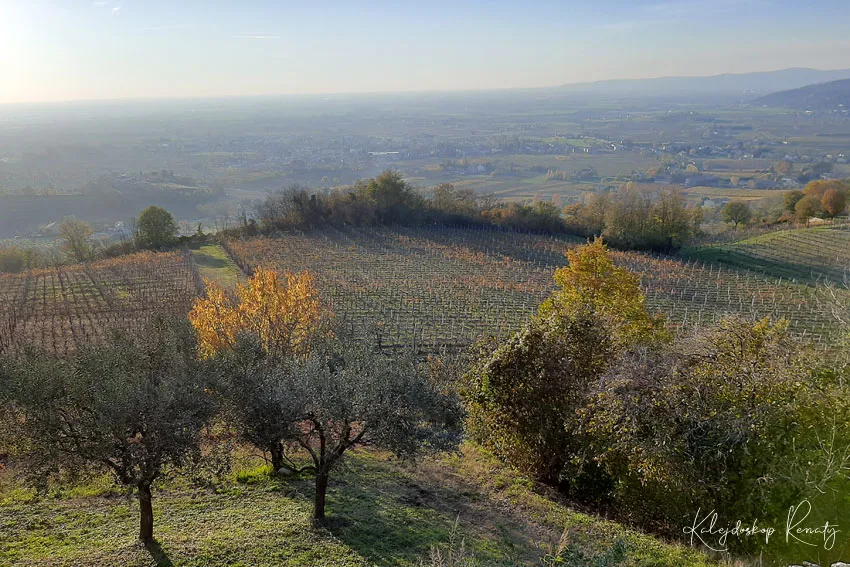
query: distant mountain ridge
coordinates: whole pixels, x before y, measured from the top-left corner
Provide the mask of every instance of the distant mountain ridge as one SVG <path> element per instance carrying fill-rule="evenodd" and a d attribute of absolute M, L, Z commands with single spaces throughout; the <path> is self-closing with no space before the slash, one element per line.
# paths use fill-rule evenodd
<path fill-rule="evenodd" d="M 850 69 L 836 70 L 821 70 L 809 68 L 791 68 L 775 71 L 727 74 L 697 77 L 664 77 L 658 78 L 609 80 L 587 83 L 566 84 L 555 88 L 566 93 L 665 96 L 720 95 L 730 95 L 748 98 L 755 98 L 772 93 L 794 89 L 818 83 L 850 79 Z"/>
<path fill-rule="evenodd" d="M 823 83 L 810 85 L 800 88 L 782 91 L 754 100 L 752 104 L 775 107 L 782 107 L 803 110 L 830 110 L 842 108 L 850 110 L 850 79 L 845 79 Z"/>

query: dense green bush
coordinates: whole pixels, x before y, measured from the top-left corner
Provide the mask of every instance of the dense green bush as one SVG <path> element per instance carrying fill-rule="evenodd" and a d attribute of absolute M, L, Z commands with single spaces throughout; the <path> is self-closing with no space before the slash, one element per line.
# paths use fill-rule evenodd
<path fill-rule="evenodd" d="M 845 387 L 826 381 L 805 349 L 790 338 L 783 323 L 756 322 L 733 318 L 685 342 L 653 352 L 632 353 L 603 376 L 584 413 L 595 459 L 616 482 L 615 499 L 637 520 L 662 527 L 666 521 L 678 526 L 698 508 L 720 510 L 731 518 L 779 518 L 800 499 L 813 496 L 844 482 L 845 471 L 833 469 L 834 455 L 850 445 L 850 415 L 841 401 L 847 394 Z"/>
<path fill-rule="evenodd" d="M 613 265 L 602 242 L 598 240 L 568 252 L 569 266 L 556 271 L 555 279 L 560 287 L 541 307 L 539 314 L 522 330 L 494 349 L 484 349 L 465 377 L 462 392 L 468 409 L 470 433 L 503 459 L 547 482 L 557 482 L 574 489 L 587 481 L 597 482 L 594 462 L 585 458 L 586 440 L 580 414 L 600 378 L 621 353 L 640 346 L 666 342 L 668 337 L 661 320 L 648 314 L 636 276 Z"/>
<path fill-rule="evenodd" d="M 42 252 L 34 248 L 25 248 L 12 246 L 10 247 L 0 247 L 0 273 L 18 273 L 25 270 L 43 267 L 50 264 L 50 259 Z"/>
<path fill-rule="evenodd" d="M 463 391 L 469 414 L 469 432 L 503 459 L 544 481 L 555 483 L 577 475 L 570 466 L 585 444 L 580 428 L 578 411 L 584 406 L 591 386 L 602 372 L 612 352 L 611 337 L 599 318 L 590 313 L 579 313 L 573 316 L 538 318 L 493 351 L 485 354 L 466 376 Z"/>
<path fill-rule="evenodd" d="M 137 244 L 140 248 L 161 249 L 174 244 L 177 236 L 178 228 L 177 224 L 172 214 L 163 208 L 156 206 L 148 206 L 140 215 L 137 221 L 136 228 L 136 238 Z"/>
<path fill-rule="evenodd" d="M 645 310 L 640 292 L 630 291 L 629 278 L 611 266 L 598 242 L 573 252 L 570 265 L 556 276 L 562 287 L 524 329 L 501 344 L 485 346 L 466 376 L 462 393 L 468 410 L 469 432 L 505 461 L 545 482 L 557 483 L 577 499 L 602 503 L 638 524 L 679 536 L 698 511 L 717 510 L 723 521 L 762 519 L 779 526 L 792 506 L 805 498 L 831 500 L 830 509 L 850 490 L 850 410 L 843 401 L 850 394 L 842 377 L 843 367 L 788 335 L 785 322 L 749 321 L 735 316 L 688 339 L 668 340 Z M 730 539 L 731 547 L 755 545 L 755 538 Z"/>

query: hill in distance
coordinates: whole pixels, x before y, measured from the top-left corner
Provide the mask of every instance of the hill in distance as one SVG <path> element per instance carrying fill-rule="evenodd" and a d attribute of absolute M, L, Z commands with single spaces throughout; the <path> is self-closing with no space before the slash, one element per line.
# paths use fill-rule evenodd
<path fill-rule="evenodd" d="M 834 81 L 811 85 L 800 88 L 778 92 L 753 101 L 754 105 L 791 108 L 801 110 L 832 110 L 842 108 L 846 109 L 850 108 L 850 79 Z"/>
<path fill-rule="evenodd" d="M 819 83 L 850 79 L 850 69 L 836 70 L 822 70 L 807 68 L 790 68 L 784 70 L 696 77 L 668 77 L 644 79 L 607 80 L 589 83 L 579 83 L 563 85 L 557 89 L 565 93 L 652 96 L 674 96 L 719 95 L 751 98 Z"/>

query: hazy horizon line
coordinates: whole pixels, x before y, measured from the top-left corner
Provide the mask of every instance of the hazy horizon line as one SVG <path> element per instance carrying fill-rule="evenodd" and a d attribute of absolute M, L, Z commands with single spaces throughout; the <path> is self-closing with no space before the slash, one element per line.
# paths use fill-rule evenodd
<path fill-rule="evenodd" d="M 489 93 L 515 91 L 529 91 L 555 89 L 577 86 L 602 84 L 611 82 L 646 81 L 674 79 L 689 79 L 712 78 L 758 74 L 777 73 L 787 71 L 850 72 L 850 67 L 840 68 L 825 68 L 795 66 L 770 69 L 710 74 L 694 74 L 666 75 L 646 77 L 616 77 L 587 81 L 581 81 L 541 86 L 526 86 L 504 87 L 393 90 L 361 91 L 335 91 L 296 93 L 291 92 L 265 93 L 236 93 L 201 95 L 168 95 L 156 96 L 59 99 L 43 99 L 31 101 L 0 102 L 0 107 L 14 107 L 74 104 L 105 103 L 179 102 L 220 100 L 225 99 L 278 98 L 350 97 L 385 95 L 450 94 L 475 93 Z"/>

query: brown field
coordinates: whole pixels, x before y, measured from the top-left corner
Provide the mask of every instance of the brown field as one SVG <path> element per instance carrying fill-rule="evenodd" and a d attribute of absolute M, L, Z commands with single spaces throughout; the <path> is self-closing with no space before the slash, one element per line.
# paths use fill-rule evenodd
<path fill-rule="evenodd" d="M 65 355 L 85 343 L 99 341 L 109 329 L 137 329 L 155 314 L 187 314 L 197 293 L 197 273 L 190 256 L 182 253 L 151 253 L 147 252 L 95 263 L 32 271 L 17 275 L 0 276 L 0 350 L 17 348 L 25 344 L 34 344 L 56 354 Z"/>

